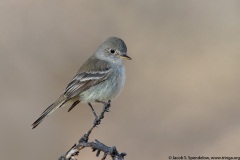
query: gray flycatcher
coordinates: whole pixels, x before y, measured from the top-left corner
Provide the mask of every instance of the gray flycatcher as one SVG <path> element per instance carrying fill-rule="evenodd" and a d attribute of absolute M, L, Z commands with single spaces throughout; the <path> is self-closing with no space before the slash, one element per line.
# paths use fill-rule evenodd
<path fill-rule="evenodd" d="M 110 37 L 101 44 L 96 51 L 81 67 L 68 85 L 65 91 L 54 103 L 50 105 L 32 125 L 33 129 L 41 123 L 45 117 L 49 115 L 59 108 L 67 102 L 71 102 L 71 106 L 68 111 L 74 108 L 79 102 L 84 103 L 88 103 L 89 106 L 92 107 L 91 103 L 97 102 L 104 103 L 108 101 L 113 99 L 118 96 L 124 85 L 125 81 L 125 68 L 123 62 L 124 59 L 132 60 L 127 54 L 127 47 L 123 40 L 119 38 L 115 37 Z"/>

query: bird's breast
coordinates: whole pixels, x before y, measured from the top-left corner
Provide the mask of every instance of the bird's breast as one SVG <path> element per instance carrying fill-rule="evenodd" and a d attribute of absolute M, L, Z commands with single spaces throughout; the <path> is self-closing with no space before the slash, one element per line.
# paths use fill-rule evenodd
<path fill-rule="evenodd" d="M 108 78 L 104 81 L 95 86 L 92 87 L 87 90 L 80 95 L 81 99 L 79 99 L 83 102 L 87 102 L 90 103 L 96 101 L 96 100 L 105 101 L 111 100 L 117 97 L 120 93 L 124 86 L 126 77 L 125 76 L 125 67 L 122 65 L 117 65 L 113 67 L 112 68 L 112 73 L 110 73 Z"/>

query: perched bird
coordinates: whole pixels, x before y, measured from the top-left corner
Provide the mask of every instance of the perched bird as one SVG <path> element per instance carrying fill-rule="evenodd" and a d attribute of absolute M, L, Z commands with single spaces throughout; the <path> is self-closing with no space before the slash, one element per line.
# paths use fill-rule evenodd
<path fill-rule="evenodd" d="M 62 106 L 67 102 L 73 103 L 72 104 L 68 111 L 74 108 L 79 102 L 84 103 L 88 103 L 89 106 L 92 107 L 91 103 L 97 102 L 102 103 L 106 102 L 113 99 L 118 96 L 120 92 L 123 88 L 125 81 L 125 68 L 123 62 L 124 59 L 131 60 L 131 59 L 127 54 L 127 47 L 123 40 L 119 38 L 115 37 L 110 37 L 101 44 L 96 51 L 80 68 L 77 73 L 73 78 L 66 88 L 64 93 L 52 104 L 44 111 L 41 115 L 32 125 L 33 129 L 39 125 L 43 121 L 45 117 L 49 115 Z"/>

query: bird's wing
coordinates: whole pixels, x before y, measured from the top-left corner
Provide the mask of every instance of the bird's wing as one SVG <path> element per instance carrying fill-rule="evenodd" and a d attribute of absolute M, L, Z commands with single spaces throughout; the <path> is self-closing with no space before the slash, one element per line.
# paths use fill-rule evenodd
<path fill-rule="evenodd" d="M 85 91 L 91 87 L 100 83 L 106 80 L 109 75 L 110 73 L 111 75 L 111 70 L 109 67 L 109 63 L 104 61 L 93 59 L 89 59 L 86 63 L 88 64 L 82 66 L 90 66 L 88 65 L 92 66 L 87 68 L 89 69 L 84 68 L 80 68 L 77 74 L 76 75 L 68 85 L 64 93 L 64 95 L 70 99 L 76 96 Z"/>

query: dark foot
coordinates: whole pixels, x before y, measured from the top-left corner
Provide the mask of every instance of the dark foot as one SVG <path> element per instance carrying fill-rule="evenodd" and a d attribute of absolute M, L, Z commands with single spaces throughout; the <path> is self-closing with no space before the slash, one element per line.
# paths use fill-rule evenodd
<path fill-rule="evenodd" d="M 103 108 L 105 112 L 109 112 L 111 110 L 109 109 L 111 105 L 111 100 L 108 100 L 108 102 L 98 101 L 98 100 L 95 102 L 102 103 L 104 106 L 104 108 Z"/>
<path fill-rule="evenodd" d="M 96 102 L 104 104 L 103 110 L 99 116 L 97 116 L 94 122 L 94 126 L 96 126 L 100 124 L 101 123 L 101 119 L 105 118 L 104 117 L 104 113 L 107 112 L 111 111 L 109 110 L 111 101 L 112 100 L 107 101 L 109 102 L 97 101 Z"/>
<path fill-rule="evenodd" d="M 111 101 L 110 99 L 104 107 L 105 111 L 108 112 L 110 111 Z"/>

